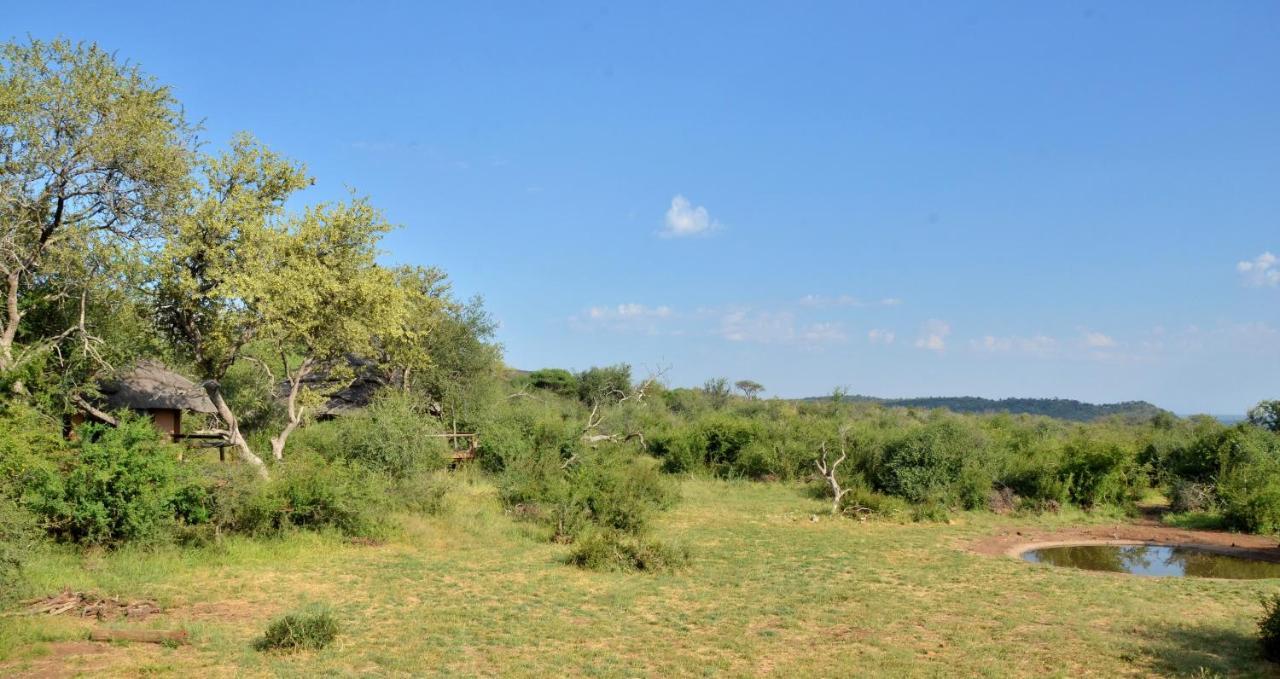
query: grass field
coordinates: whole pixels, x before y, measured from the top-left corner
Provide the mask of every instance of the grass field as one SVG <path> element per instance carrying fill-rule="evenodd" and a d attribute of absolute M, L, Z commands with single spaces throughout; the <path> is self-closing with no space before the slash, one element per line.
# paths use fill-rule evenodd
<path fill-rule="evenodd" d="M 141 626 L 190 629 L 192 644 L 176 648 L 93 644 L 82 641 L 94 623 L 66 617 L 7 617 L 0 620 L 0 675 L 236 675 L 333 676 L 350 674 L 476 676 L 958 676 L 1270 675 L 1271 667 L 1257 658 L 1253 641 L 1260 594 L 1280 588 L 1278 581 L 1238 582 L 1141 578 L 1069 571 L 970 553 L 965 544 L 1001 529 L 1088 521 L 1085 517 L 1010 518 L 974 513 L 947 523 L 906 524 L 810 518 L 828 506 L 794 486 L 689 480 L 682 483 L 682 502 L 659 522 L 662 536 L 687 543 L 694 555 L 690 568 L 675 574 L 600 574 L 561 565 L 567 548 L 538 540 L 531 527 L 504 516 L 490 485 L 478 478 L 461 482 L 449 512 L 437 518 L 404 517 L 402 529 L 382 546 L 350 545 L 335 536 L 299 535 L 273 541 L 231 539 L 216 547 L 84 554 L 70 551 L 38 557 L 32 567 L 36 592 L 53 593 L 64 587 L 157 600 L 167 611 Z M 286 655 L 256 652 L 250 645 L 274 616 L 315 601 L 333 605 L 343 627 L 336 643 L 321 651 Z"/>

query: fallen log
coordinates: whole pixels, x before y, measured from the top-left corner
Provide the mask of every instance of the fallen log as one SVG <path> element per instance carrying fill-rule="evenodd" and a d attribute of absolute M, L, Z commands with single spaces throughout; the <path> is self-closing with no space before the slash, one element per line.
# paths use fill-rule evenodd
<path fill-rule="evenodd" d="M 166 644 L 186 644 L 189 636 L 187 630 L 127 630 L 95 629 L 90 632 L 90 641 L 109 642 L 121 641 Z"/>

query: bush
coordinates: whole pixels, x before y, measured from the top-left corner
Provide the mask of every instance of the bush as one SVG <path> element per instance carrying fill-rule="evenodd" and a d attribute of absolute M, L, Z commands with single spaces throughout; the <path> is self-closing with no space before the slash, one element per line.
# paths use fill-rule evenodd
<path fill-rule="evenodd" d="M 657 572 L 675 570 L 687 564 L 690 558 L 687 548 L 620 532 L 607 530 L 592 532 L 576 543 L 566 562 L 587 570 L 633 572 Z"/>
<path fill-rule="evenodd" d="M 571 542 L 590 527 L 595 526 L 638 535 L 646 530 L 653 512 L 671 505 L 675 499 L 675 493 L 668 480 L 661 475 L 652 460 L 637 456 L 623 446 L 603 446 L 597 450 L 582 450 L 566 465 L 556 453 L 528 456 L 510 465 L 500 481 L 500 495 L 507 506 L 532 506 L 538 508 L 537 514 L 545 518 L 554 529 L 554 540 Z"/>
<path fill-rule="evenodd" d="M 1170 510 L 1176 513 L 1203 512 L 1213 509 L 1216 502 L 1215 489 L 1211 484 L 1199 483 L 1179 479 L 1174 481 L 1170 494 Z"/>
<path fill-rule="evenodd" d="M 580 373 L 577 377 L 579 399 L 587 405 L 616 403 L 630 392 L 632 387 L 631 370 L 629 364 L 618 364 L 613 366 L 593 367 Z"/>
<path fill-rule="evenodd" d="M 445 513 L 449 506 L 449 496 L 454 486 L 453 480 L 445 471 L 422 472 L 414 477 L 396 483 L 391 486 L 391 493 L 398 505 L 404 508 L 421 514 L 436 515 Z"/>
<path fill-rule="evenodd" d="M 1263 615 L 1258 622 L 1259 632 L 1259 642 L 1261 653 L 1264 658 L 1273 662 L 1280 662 L 1280 593 L 1262 597 Z"/>
<path fill-rule="evenodd" d="M 282 651 L 317 650 L 324 648 L 335 640 L 339 631 L 337 620 L 328 608 L 317 606 L 303 611 L 290 613 L 272 621 L 262 637 L 254 642 L 254 649 L 261 651 L 278 650 Z"/>
<path fill-rule="evenodd" d="M 418 412 L 412 400 L 400 394 L 390 394 L 377 400 L 364 410 L 301 430 L 296 437 L 296 447 L 313 449 L 331 460 L 343 460 L 357 464 L 395 480 L 404 480 L 422 472 L 445 468 L 449 461 L 449 445 L 446 439 L 437 435 L 444 432 L 437 421 Z"/>
<path fill-rule="evenodd" d="M 562 396 L 576 398 L 579 393 L 579 383 L 578 378 L 567 370 L 556 368 L 548 368 L 531 372 L 528 377 L 530 386 L 537 389 L 547 390 Z"/>
<path fill-rule="evenodd" d="M 1123 505 L 1138 499 L 1145 485 L 1145 476 L 1136 464 L 1136 454 L 1119 442 L 1085 437 L 1080 437 L 1069 442 L 1064 450 L 1060 475 L 1065 481 L 1070 499 L 1084 508 L 1105 505 Z"/>
<path fill-rule="evenodd" d="M 35 546 L 39 537 L 39 531 L 33 516 L 11 501 L 0 498 L 0 605 L 7 603 L 17 591 L 26 557 Z"/>
<path fill-rule="evenodd" d="M 247 493 L 228 497 L 231 524 L 236 530 L 256 534 L 269 534 L 295 529 L 332 529 L 349 536 L 378 537 L 384 534 L 386 510 L 389 504 L 384 481 L 361 466 L 339 460 L 328 462 L 305 455 L 296 455 L 274 467 L 272 479 L 249 489 Z"/>
<path fill-rule="evenodd" d="M 109 545 L 127 541 L 157 539 L 175 524 L 174 499 L 179 466 L 176 447 L 162 440 L 161 435 L 146 418 L 123 413 L 118 426 L 88 425 L 80 428 L 62 474 L 54 474 L 48 467 L 28 478 L 23 502 L 39 515 L 51 532 L 64 539 L 87 544 Z"/>
<path fill-rule="evenodd" d="M 1260 460 L 1253 463 L 1236 467 L 1223 479 L 1219 481 L 1218 490 L 1224 522 L 1231 528 L 1247 532 L 1274 534 L 1280 533 L 1280 461 L 1270 460 Z"/>
<path fill-rule="evenodd" d="M 991 476 L 980 467 L 986 456 L 987 443 L 977 431 L 954 418 L 948 417 L 932 422 L 888 443 L 873 475 L 878 490 L 902 497 L 913 503 L 956 504 L 970 509 L 980 507 L 985 503 L 991 484 Z"/>
<path fill-rule="evenodd" d="M 853 485 L 841 499 L 841 512 L 846 515 L 862 518 L 886 518 L 893 519 L 905 516 L 910 512 L 910 506 L 903 499 L 875 492 L 861 485 Z M 820 489 L 825 498 L 829 499 L 831 495 L 830 489 L 824 484 Z"/>

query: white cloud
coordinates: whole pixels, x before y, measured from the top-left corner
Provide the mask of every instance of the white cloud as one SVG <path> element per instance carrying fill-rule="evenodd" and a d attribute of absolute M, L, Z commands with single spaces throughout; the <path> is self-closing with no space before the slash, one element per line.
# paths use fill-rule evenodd
<path fill-rule="evenodd" d="M 712 219 L 704 206 L 693 206 L 689 200 L 682 195 L 677 195 L 672 198 L 670 207 L 665 216 L 665 227 L 660 233 L 661 237 L 672 238 L 703 235 L 720 228 L 720 223 Z"/>
<path fill-rule="evenodd" d="M 901 300 L 896 298 L 886 298 L 876 301 L 866 301 L 854 296 L 843 294 L 833 297 L 810 294 L 803 297 L 798 301 L 801 306 L 813 308 L 844 307 L 895 306 L 901 304 Z"/>
<path fill-rule="evenodd" d="M 1055 338 L 1040 334 L 1029 337 L 1015 336 L 1007 336 L 1003 337 L 988 335 L 970 341 L 970 346 L 973 350 L 988 353 L 1019 353 L 1037 356 L 1047 356 L 1054 353 L 1058 347 L 1058 342 Z"/>
<path fill-rule="evenodd" d="M 642 304 L 632 303 L 627 303 L 612 307 L 598 306 L 587 309 L 587 316 L 594 320 L 619 320 L 649 318 L 666 318 L 672 316 L 672 309 L 667 306 L 649 307 Z"/>
<path fill-rule="evenodd" d="M 1280 266 L 1277 266 L 1277 256 L 1268 251 L 1249 261 L 1242 261 L 1237 263 L 1237 270 L 1242 276 L 1246 285 L 1257 287 L 1267 286 L 1272 287 L 1280 286 Z"/>
<path fill-rule="evenodd" d="M 922 329 L 920 337 L 915 341 L 915 347 L 940 352 L 946 349 L 946 337 L 951 334 L 951 326 L 947 322 L 935 319 L 927 321 Z"/>
<path fill-rule="evenodd" d="M 797 334 L 798 339 L 807 343 L 828 343 L 841 342 L 847 340 L 847 335 L 841 326 L 836 323 L 814 323 L 801 328 Z"/>
<path fill-rule="evenodd" d="M 878 344 L 889 345 L 894 343 L 896 336 L 893 331 L 881 329 L 873 329 L 868 332 L 868 341 L 872 344 Z"/>
<path fill-rule="evenodd" d="M 1116 346 L 1116 341 L 1109 336 L 1100 332 L 1086 330 L 1082 330 L 1083 334 L 1082 341 L 1085 346 L 1089 348 L 1110 348 Z"/>
<path fill-rule="evenodd" d="M 843 342 L 847 339 L 847 333 L 839 323 L 797 324 L 795 316 L 788 312 L 754 312 L 747 310 L 736 310 L 725 314 L 720 319 L 720 326 L 716 334 L 731 342 L 748 342 L 766 344 L 796 344 L 813 345 Z"/>
<path fill-rule="evenodd" d="M 671 307 L 664 305 L 652 307 L 636 303 L 625 303 L 614 306 L 593 306 L 580 313 L 569 318 L 570 325 L 576 329 L 593 332 L 601 329 L 623 333 L 657 335 L 662 334 L 683 334 L 678 330 L 673 330 L 668 324 L 676 318 L 675 312 Z"/>

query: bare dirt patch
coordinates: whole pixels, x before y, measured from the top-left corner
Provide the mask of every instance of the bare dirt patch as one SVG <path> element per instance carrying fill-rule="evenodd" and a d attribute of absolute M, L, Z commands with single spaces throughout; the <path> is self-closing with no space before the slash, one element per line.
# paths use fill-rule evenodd
<path fill-rule="evenodd" d="M 1058 546 L 1090 544 L 1142 544 L 1192 546 L 1280 563 L 1280 544 L 1275 539 L 1263 536 L 1210 531 L 1196 531 L 1156 525 L 1138 524 L 1117 524 L 1109 526 L 1092 526 L 1054 530 L 1008 529 L 970 543 L 967 549 L 980 554 L 995 556 L 1018 556 L 1031 549 Z"/>
<path fill-rule="evenodd" d="M 236 600 L 224 600 L 209 602 L 198 602 L 188 606 L 172 608 L 169 612 L 172 617 L 181 620 L 226 623 L 248 621 L 267 617 L 275 611 L 277 607 L 271 606 L 266 607 L 246 601 Z"/>

